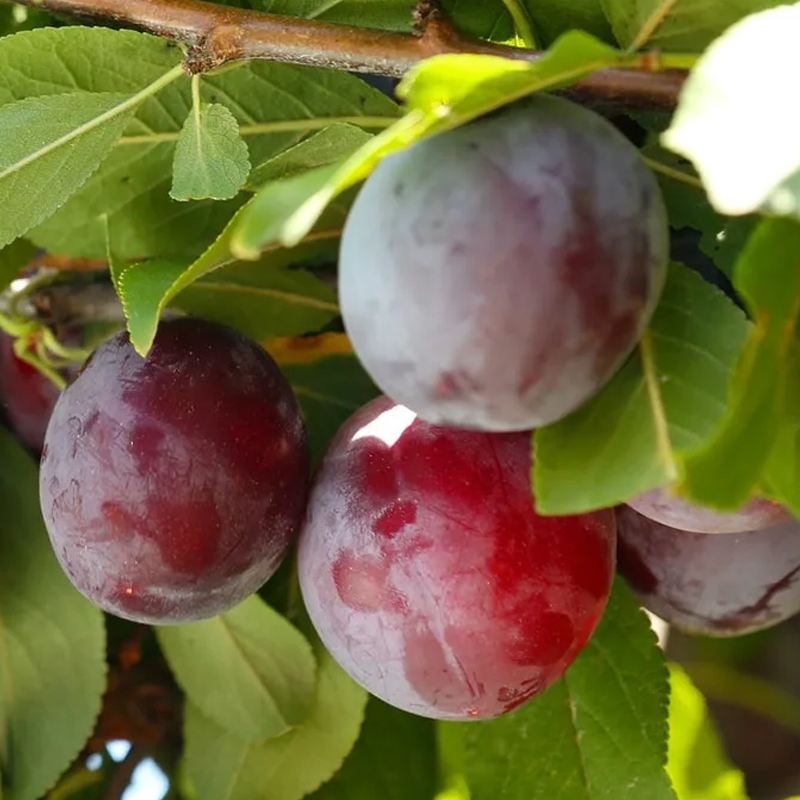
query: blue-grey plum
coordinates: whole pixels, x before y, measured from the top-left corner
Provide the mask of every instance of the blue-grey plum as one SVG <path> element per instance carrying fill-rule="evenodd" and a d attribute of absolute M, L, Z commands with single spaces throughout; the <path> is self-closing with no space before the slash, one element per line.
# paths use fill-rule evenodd
<path fill-rule="evenodd" d="M 764 528 L 789 518 L 789 513 L 778 503 L 760 497 L 754 498 L 737 511 L 727 512 L 716 511 L 688 501 L 662 488 L 658 488 L 640 494 L 626 503 L 641 514 L 667 526 L 681 530 L 700 533 L 733 533 Z"/>
<path fill-rule="evenodd" d="M 325 644 L 343 668 L 369 691 L 394 706 L 422 716 L 460 720 L 490 718 L 512 710 L 547 687 L 565 671 L 589 640 L 605 608 L 613 577 L 615 544 L 614 515 L 611 510 L 561 517 L 541 517 L 535 512 L 530 485 L 531 449 L 529 432 L 491 433 L 427 424 L 408 409 L 382 396 L 355 413 L 337 433 L 315 477 L 299 545 L 299 578 L 309 616 Z"/>
<path fill-rule="evenodd" d="M 431 422 L 492 431 L 526 430 L 558 420 L 580 406 L 608 380 L 635 346 L 660 296 L 668 259 L 668 223 L 658 184 L 633 145 L 602 116 L 557 97 L 534 96 L 459 128 L 423 140 L 383 160 L 362 187 L 346 221 L 340 248 L 339 289 L 344 326 L 364 367 L 385 393 Z"/>
<path fill-rule="evenodd" d="M 794 518 L 763 529 L 723 535 L 682 531 L 658 523 L 627 506 L 617 508 L 618 568 L 648 610 L 685 632 L 717 637 L 742 635 L 772 626 L 800 612 L 800 524 Z"/>

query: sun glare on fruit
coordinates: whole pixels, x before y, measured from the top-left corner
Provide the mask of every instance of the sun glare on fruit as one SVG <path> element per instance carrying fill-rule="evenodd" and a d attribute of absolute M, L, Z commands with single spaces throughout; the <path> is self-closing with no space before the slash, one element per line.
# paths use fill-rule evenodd
<path fill-rule="evenodd" d="M 413 423 L 417 416 L 414 412 L 404 406 L 398 405 L 381 414 L 354 434 L 351 441 L 355 441 L 362 438 L 371 437 L 377 438 L 389 447 L 393 446 L 408 427 Z"/>

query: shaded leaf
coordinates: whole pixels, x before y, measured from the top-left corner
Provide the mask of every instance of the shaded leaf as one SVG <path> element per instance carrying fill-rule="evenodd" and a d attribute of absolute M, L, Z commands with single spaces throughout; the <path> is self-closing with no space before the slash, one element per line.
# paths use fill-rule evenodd
<path fill-rule="evenodd" d="M 281 367 L 301 405 L 306 423 L 313 458 L 316 462 L 325 451 L 333 435 L 349 416 L 380 393 L 359 363 L 345 334 L 327 333 L 317 336 L 285 338 L 265 342 L 265 347 Z"/>
<path fill-rule="evenodd" d="M 714 507 L 734 509 L 743 504 L 759 486 L 762 473 L 786 417 L 793 405 L 789 400 L 800 396 L 800 375 L 792 366 L 797 364 L 795 335 L 800 304 L 800 222 L 782 219 L 762 221 L 737 262 L 734 275 L 735 286 L 743 298 L 754 322 L 731 383 L 727 412 L 712 437 L 686 459 L 681 487 L 686 495 L 701 503 Z M 800 501 L 799 488 L 791 492 L 796 502 Z"/>
<path fill-rule="evenodd" d="M 548 46 L 563 34 L 571 30 L 581 30 L 590 34 L 605 42 L 613 44 L 614 38 L 611 27 L 602 8 L 602 0 L 526 0 L 525 4 L 534 26 L 540 46 Z"/>
<path fill-rule="evenodd" d="M 307 718 L 313 705 L 316 679 L 315 663 L 310 644 L 300 632 L 255 594 L 232 609 L 212 619 L 181 625 L 156 628 L 158 639 L 172 670 L 190 702 L 216 724 L 243 739 L 255 742 L 285 734 Z"/>
<path fill-rule="evenodd" d="M 8 287 L 18 276 L 20 272 L 34 256 L 36 249 L 29 241 L 20 238 L 0 249 L 0 292 Z"/>
<path fill-rule="evenodd" d="M 365 692 L 347 676 L 324 649 L 320 645 L 314 649 L 318 665 L 318 680 L 314 707 L 306 720 L 281 737 L 253 744 L 210 721 L 191 701 L 186 705 L 184 723 L 186 773 L 194 788 L 198 800 L 297 800 L 317 788 L 338 770 L 356 742 L 362 724 L 367 697 Z"/>
<path fill-rule="evenodd" d="M 604 616 L 592 640 L 559 682 L 509 715 L 467 727 L 465 769 L 472 800 L 627 800 L 676 800 L 664 767 L 667 755 L 667 670 L 646 616 L 622 581 L 617 580 Z"/>
<path fill-rule="evenodd" d="M 374 697 L 370 697 L 360 735 L 353 750 L 333 778 L 310 796 L 310 800 L 389 800 L 433 800 L 437 795 L 438 770 L 434 721 L 397 710 Z"/>
<path fill-rule="evenodd" d="M 637 49 L 647 46 L 661 48 L 668 51 L 701 52 L 729 27 L 748 14 L 781 4 L 783 0 L 683 0 L 601 0 L 616 37 L 622 46 Z"/>
<path fill-rule="evenodd" d="M 709 714 L 704 697 L 681 667 L 670 663 L 669 750 L 667 770 L 680 800 L 748 800 L 743 774 L 730 763 L 723 750 L 715 725 Z"/>
<path fill-rule="evenodd" d="M 794 45 L 800 35 L 800 4 L 776 8 L 750 16 L 731 28 L 707 50 L 689 76 L 670 127 L 662 136 L 662 142 L 668 148 L 689 158 L 700 173 L 712 204 L 721 213 L 733 215 L 744 214 L 764 208 L 782 214 L 800 216 L 800 185 L 795 174 L 800 168 L 800 120 L 793 104 L 784 100 L 793 89 L 793 77 L 800 69 L 800 51 Z"/>
<path fill-rule="evenodd" d="M 72 587 L 54 556 L 39 510 L 38 476 L 35 464 L 5 429 L 0 429 L 0 636 L 0 762 L 5 800 L 38 800 L 78 754 L 92 730 L 101 705 L 106 671 L 103 614 Z"/>
<path fill-rule="evenodd" d="M 538 509 L 544 513 L 563 514 L 616 505 L 643 491 L 676 479 L 682 455 L 711 435 L 725 414 L 729 383 L 749 329 L 745 316 L 729 299 L 685 266 L 672 264 L 660 303 L 638 350 L 592 399 L 566 418 L 535 433 L 535 489 Z"/>
<path fill-rule="evenodd" d="M 173 165 L 173 181 L 169 196 L 176 200 L 207 199 L 225 200 L 233 198 L 245 184 L 250 170 L 249 152 L 246 144 L 240 136 L 238 122 L 230 110 L 220 103 L 200 104 L 188 115 L 176 144 Z"/>

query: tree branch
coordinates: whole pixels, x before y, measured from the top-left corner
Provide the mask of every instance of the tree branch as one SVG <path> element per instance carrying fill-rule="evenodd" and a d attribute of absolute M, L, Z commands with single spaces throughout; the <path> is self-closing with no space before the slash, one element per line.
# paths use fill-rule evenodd
<path fill-rule="evenodd" d="M 538 51 L 492 43 L 460 34 L 444 16 L 435 11 L 423 12 L 417 32 L 408 34 L 281 16 L 214 4 L 200 0 L 15 0 L 21 4 L 71 16 L 144 31 L 184 44 L 190 49 L 183 66 L 191 73 L 199 73 L 242 59 L 260 59 L 400 77 L 419 61 L 435 55 L 461 53 L 486 54 L 533 62 L 543 55 Z M 569 93 L 583 98 L 611 102 L 640 109 L 672 110 L 687 73 L 678 70 L 616 69 L 599 70 L 571 87 Z"/>

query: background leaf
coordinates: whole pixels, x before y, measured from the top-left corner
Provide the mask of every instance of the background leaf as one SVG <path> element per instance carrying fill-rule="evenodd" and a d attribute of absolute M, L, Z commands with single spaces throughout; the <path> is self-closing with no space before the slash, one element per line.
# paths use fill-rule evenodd
<path fill-rule="evenodd" d="M 758 486 L 765 465 L 786 417 L 800 393 L 800 377 L 797 372 L 795 335 L 800 304 L 800 223 L 792 220 L 776 219 L 761 222 L 738 260 L 734 275 L 736 287 L 743 297 L 754 321 L 747 344 L 738 362 L 731 386 L 727 412 L 711 438 L 691 454 L 684 464 L 683 491 L 696 501 L 722 508 L 736 508 L 747 500 Z M 800 505 L 800 487 L 791 492 L 791 503 Z"/>
<path fill-rule="evenodd" d="M 422 800 L 432 800 L 437 795 L 438 771 L 434 721 L 402 712 L 370 696 L 360 736 L 353 750 L 335 776 L 311 796 L 310 800 Z"/>
<path fill-rule="evenodd" d="M 316 680 L 315 661 L 309 644 L 300 632 L 256 595 L 252 595 L 233 609 L 212 619 L 176 626 L 163 626 L 156 629 L 159 642 L 188 700 L 217 725 L 245 740 L 256 742 L 285 734 L 307 718 L 313 705 Z"/>
<path fill-rule="evenodd" d="M 472 800 L 600 800 L 676 800 L 663 765 L 667 754 L 667 670 L 647 619 L 625 585 L 618 579 L 600 625 L 591 641 L 561 680 L 517 710 L 497 719 L 473 725 L 467 729 L 465 767 Z"/>
<path fill-rule="evenodd" d="M 672 781 L 679 800 L 748 800 L 743 774 L 733 767 L 725 754 L 713 721 L 709 715 L 705 700 L 683 669 L 676 664 L 670 664 L 669 745 L 667 771 Z"/>
<path fill-rule="evenodd" d="M 775 8 L 749 17 L 730 29 L 706 51 L 691 73 L 681 93 L 679 104 L 669 129 L 662 135 L 662 143 L 670 149 L 689 158 L 700 173 L 712 204 L 721 213 L 736 215 L 757 211 L 762 206 L 781 214 L 800 215 L 800 181 L 791 179 L 800 168 L 800 123 L 793 104 L 783 101 L 793 85 L 793 77 L 800 68 L 800 51 L 793 44 L 800 35 L 800 4 Z"/>
<path fill-rule="evenodd" d="M 616 505 L 639 493 L 677 478 L 680 457 L 712 434 L 726 411 L 729 382 L 749 329 L 744 314 L 718 290 L 683 265 L 672 264 L 661 300 L 643 343 L 606 386 L 577 411 L 561 421 L 538 430 L 535 435 L 535 492 L 538 509 L 544 513 L 563 514 Z"/>
<path fill-rule="evenodd" d="M 13 280 L 17 278 L 20 272 L 34 256 L 36 249 L 29 241 L 20 238 L 0 249 L 0 290 L 3 290 L 10 285 Z"/>
<path fill-rule="evenodd" d="M 645 46 L 670 51 L 700 52 L 729 27 L 748 14 L 786 3 L 786 0 L 685 0 L 601 0 L 616 37 L 622 46 L 637 49 Z"/>
<path fill-rule="evenodd" d="M 38 800 L 79 753 L 91 731 L 100 708 L 106 673 L 104 615 L 73 588 L 55 559 L 39 510 L 37 467 L 6 430 L 0 428 L 0 573 L 0 758 L 4 800 Z"/>
<path fill-rule="evenodd" d="M 184 724 L 186 773 L 194 788 L 198 800 L 297 800 L 317 788 L 337 771 L 355 744 L 362 724 L 367 694 L 344 673 L 322 646 L 315 649 L 318 666 L 318 678 L 315 704 L 310 716 L 302 723 L 281 737 L 254 744 L 221 728 L 202 714 L 192 702 L 186 705 Z"/>
<path fill-rule="evenodd" d="M 233 198 L 245 184 L 250 171 L 249 151 L 246 144 L 240 136 L 238 122 L 230 110 L 225 106 L 218 103 L 198 105 L 187 117 L 176 144 L 173 165 L 173 180 L 170 196 L 173 200 L 208 199 L 226 200 Z"/>
<path fill-rule="evenodd" d="M 265 342 L 265 347 L 275 359 L 290 383 L 303 411 L 314 461 L 321 456 L 336 431 L 349 416 L 380 393 L 359 363 L 345 334 L 327 333 L 318 336 L 285 338 Z"/>

